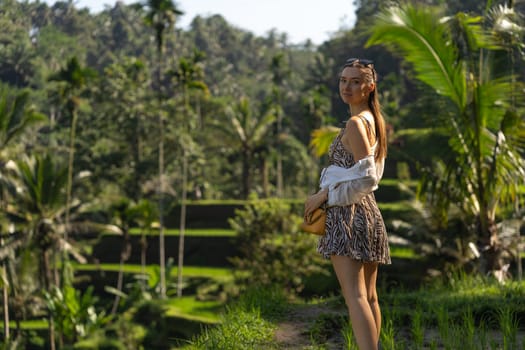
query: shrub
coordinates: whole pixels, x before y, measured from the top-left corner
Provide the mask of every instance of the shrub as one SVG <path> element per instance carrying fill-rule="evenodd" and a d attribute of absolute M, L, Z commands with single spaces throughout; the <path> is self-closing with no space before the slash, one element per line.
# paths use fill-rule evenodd
<path fill-rule="evenodd" d="M 315 250 L 317 240 L 315 236 L 298 231 L 298 225 L 301 219 L 291 211 L 290 205 L 278 199 L 257 200 L 245 206 L 244 210 L 237 210 L 234 218 L 230 220 L 230 224 L 237 233 L 236 242 L 239 247 L 240 256 L 235 257 L 230 260 L 236 268 L 236 283 L 242 286 L 254 285 L 267 286 L 275 284 L 282 287 L 291 294 L 299 293 L 304 287 L 304 282 L 306 277 L 315 273 L 321 273 L 328 274 L 328 264 Z"/>
<path fill-rule="evenodd" d="M 133 316 L 133 322 L 143 326 L 146 330 L 142 344 L 147 349 L 170 349 L 171 345 L 169 341 L 169 330 L 166 318 L 165 307 L 162 303 L 162 301 L 148 300 L 139 305 Z"/>

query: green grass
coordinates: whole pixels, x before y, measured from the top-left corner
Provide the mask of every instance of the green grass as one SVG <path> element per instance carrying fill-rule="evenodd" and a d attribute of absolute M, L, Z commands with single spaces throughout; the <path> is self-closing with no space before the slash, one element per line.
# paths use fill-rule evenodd
<path fill-rule="evenodd" d="M 208 267 L 184 266 L 183 269 L 183 276 L 188 277 L 206 277 L 215 278 L 219 277 L 226 278 L 232 275 L 232 271 L 230 268 Z M 74 264 L 74 269 L 80 271 L 108 271 L 117 272 L 121 269 L 119 264 Z M 123 269 L 124 273 L 141 273 L 142 269 L 141 265 L 133 264 L 124 264 Z M 153 274 L 158 265 L 147 265 L 145 269 L 147 274 Z M 177 266 L 171 272 L 172 277 L 177 277 Z"/>
<path fill-rule="evenodd" d="M 186 266 L 183 269 L 183 278 L 186 280 L 193 278 L 206 278 L 217 282 L 221 282 L 225 283 L 230 282 L 233 278 L 233 271 L 229 268 Z M 116 272 L 120 271 L 120 264 L 74 264 L 74 269 L 77 271 L 95 271 Z M 145 272 L 148 276 L 148 285 L 151 287 L 155 286 L 158 282 L 158 265 L 147 265 L 145 268 Z M 138 275 L 142 273 L 142 269 L 141 265 L 129 264 L 124 264 L 123 269 L 124 273 Z M 178 268 L 174 267 L 170 272 L 169 278 L 173 281 L 176 281 L 178 277 Z"/>
<path fill-rule="evenodd" d="M 220 229 L 207 228 L 203 229 L 185 229 L 185 236 L 213 237 L 222 237 L 220 236 L 228 237 L 232 237 L 236 236 L 236 232 L 231 229 Z M 181 233 L 179 229 L 165 229 L 165 235 L 170 235 L 177 236 Z M 130 234 L 135 235 L 140 235 L 141 231 L 140 228 L 133 228 L 130 230 Z M 158 235 L 158 230 L 151 230 L 151 235 Z"/>
<path fill-rule="evenodd" d="M 274 332 L 277 327 L 275 321 L 281 318 L 288 310 L 284 293 L 275 288 L 260 288 L 254 287 L 243 293 L 239 299 L 226 307 L 220 318 L 220 323 L 212 328 L 205 328 L 201 334 L 195 337 L 190 345 L 182 349 L 191 350 L 215 350 L 278 349 L 274 339 Z"/>
<path fill-rule="evenodd" d="M 213 199 L 208 199 L 206 200 L 188 200 L 187 203 L 189 205 L 238 205 L 242 206 L 259 201 L 266 199 L 245 200 L 231 199 L 221 199 L 217 200 Z M 290 198 L 281 198 L 282 201 L 290 203 L 294 203 L 300 201 L 301 203 L 304 199 Z"/>
<path fill-rule="evenodd" d="M 381 337 L 383 348 L 395 350 L 424 348 L 435 349 L 525 349 L 525 340 L 523 328 L 525 321 L 521 315 L 525 315 L 525 282 L 510 282 L 502 285 L 488 278 L 459 275 L 444 283 L 434 283 L 413 291 L 396 290 L 382 293 L 383 327 Z M 228 340 L 234 344 L 231 350 L 244 347 L 262 349 L 281 349 L 280 344 L 276 344 L 274 337 L 258 337 L 257 347 L 250 347 L 241 340 L 238 344 L 234 339 L 255 339 L 259 327 L 265 332 L 276 329 L 283 323 L 300 327 L 302 343 L 310 343 L 304 349 L 323 349 L 332 348 L 335 344 L 344 349 L 356 349 L 355 340 L 349 327 L 344 302 L 340 296 L 302 302 L 296 299 L 292 302 L 284 305 L 282 299 L 264 295 L 261 288 L 250 295 L 242 298 L 231 307 L 227 306 L 219 328 L 205 329 L 199 336 L 194 338 L 191 345 L 186 349 L 226 349 Z M 281 313 L 270 315 L 260 313 L 263 309 L 285 310 Z M 311 312 L 304 313 L 305 308 L 311 308 Z M 262 302 L 266 306 L 259 308 Z"/>
<path fill-rule="evenodd" d="M 503 285 L 487 278 L 456 273 L 445 282 L 435 281 L 417 290 L 391 290 L 387 293 L 380 293 L 383 318 L 382 344 L 384 349 L 402 349 L 421 348 L 422 344 L 428 344 L 431 348 L 458 349 L 525 349 L 525 343 L 523 330 L 525 310 L 525 282 L 508 282 Z M 311 343 L 303 349 L 329 349 L 335 342 L 345 349 L 355 349 L 355 341 L 348 323 L 344 302 L 340 295 L 305 301 L 295 298 L 292 302 L 276 289 L 262 287 L 250 289 L 242 294 L 240 299 L 226 305 L 217 300 L 201 301 L 190 295 L 166 300 L 167 316 L 184 318 L 207 325 L 184 349 L 192 350 L 209 349 L 283 349 L 275 340 L 275 331 L 284 321 L 301 327 L 302 341 Z M 192 276 L 227 276 L 232 270 L 211 268 L 189 267 L 184 270 Z M 22 322 L 23 329 L 46 329 L 47 324 L 45 320 Z M 102 268 L 110 272 L 118 269 L 118 264 L 103 264 Z M 140 265 L 126 265 L 127 272 L 140 271 Z M 79 265 L 84 269 L 98 267 Z M 406 248 L 396 247 L 400 253 Z M 313 311 L 304 313 L 309 307 Z"/>
<path fill-rule="evenodd" d="M 396 186 L 401 183 L 412 188 L 415 188 L 418 184 L 418 180 L 402 180 L 395 178 L 383 178 L 382 180 L 381 178 L 380 186 Z"/>
<path fill-rule="evenodd" d="M 183 297 L 169 299 L 166 304 L 168 306 L 167 315 L 170 316 L 177 316 L 207 323 L 217 323 L 220 319 L 220 312 L 223 308 L 223 302 L 213 300 L 211 301 L 204 301 L 196 300 L 194 296 L 181 296 Z"/>
<path fill-rule="evenodd" d="M 275 329 L 275 325 L 261 317 L 259 313 L 253 310 L 247 311 L 240 308 L 234 308 L 229 310 L 221 317 L 221 321 L 218 326 L 211 328 L 206 328 L 198 337 L 193 340 L 192 344 L 183 348 L 189 350 L 222 350 L 271 349 L 278 349 L 275 345 L 273 338 L 273 333 Z"/>
<path fill-rule="evenodd" d="M 48 328 L 48 324 L 47 320 L 43 319 L 40 319 L 36 320 L 32 320 L 22 321 L 20 322 L 22 330 L 44 330 Z M 15 329 L 16 325 L 16 323 L 10 320 L 9 325 L 11 329 Z M 0 326 L 3 328 L 4 323 L 0 321 Z"/>
<path fill-rule="evenodd" d="M 392 258 L 417 259 L 421 257 L 415 252 L 413 248 L 409 247 L 402 246 L 390 245 L 390 253 Z"/>

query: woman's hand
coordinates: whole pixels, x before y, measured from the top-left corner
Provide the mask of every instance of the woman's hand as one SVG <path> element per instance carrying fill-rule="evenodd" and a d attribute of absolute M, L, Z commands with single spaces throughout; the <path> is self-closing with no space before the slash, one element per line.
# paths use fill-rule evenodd
<path fill-rule="evenodd" d="M 305 203 L 304 218 L 306 222 L 310 222 L 311 215 L 314 211 L 316 209 L 320 207 L 323 203 L 327 201 L 328 195 L 328 191 L 327 189 L 323 189 L 308 198 Z"/>

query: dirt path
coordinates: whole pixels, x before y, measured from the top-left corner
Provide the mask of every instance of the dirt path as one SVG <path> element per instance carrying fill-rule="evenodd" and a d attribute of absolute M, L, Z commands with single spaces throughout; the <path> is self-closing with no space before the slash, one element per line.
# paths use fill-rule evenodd
<path fill-rule="evenodd" d="M 332 319 L 339 323 L 344 314 L 339 311 L 322 304 L 318 305 L 308 305 L 299 307 L 289 312 L 285 320 L 279 323 L 275 333 L 275 339 L 280 349 L 293 350 L 299 350 L 308 349 L 309 347 L 322 344 L 326 350 L 337 349 L 341 349 L 344 341 L 340 331 L 332 329 L 326 329 L 326 321 Z"/>

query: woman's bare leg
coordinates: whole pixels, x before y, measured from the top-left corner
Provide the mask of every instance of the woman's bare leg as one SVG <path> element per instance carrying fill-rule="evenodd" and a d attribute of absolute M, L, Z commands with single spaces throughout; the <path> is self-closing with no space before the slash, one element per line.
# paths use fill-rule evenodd
<path fill-rule="evenodd" d="M 331 257 L 332 263 L 341 287 L 342 291 L 349 313 L 353 331 L 360 350 L 376 350 L 378 342 L 378 335 L 376 323 L 374 317 L 368 298 L 364 264 L 347 257 L 335 255 Z"/>
<path fill-rule="evenodd" d="M 378 263 L 365 263 L 364 266 L 365 282 L 367 289 L 367 297 L 371 310 L 373 314 L 377 332 L 377 337 L 379 340 L 381 328 L 381 315 L 380 308 L 377 295 L 376 284 L 378 268 Z"/>

